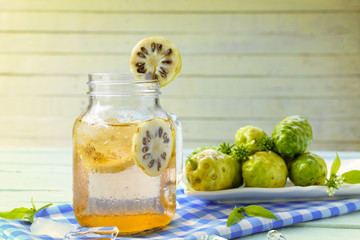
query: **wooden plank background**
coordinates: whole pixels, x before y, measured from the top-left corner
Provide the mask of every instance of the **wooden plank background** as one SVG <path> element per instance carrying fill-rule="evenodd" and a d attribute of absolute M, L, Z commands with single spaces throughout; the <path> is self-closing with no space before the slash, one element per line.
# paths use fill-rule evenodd
<path fill-rule="evenodd" d="M 147 36 L 160 35 L 174 42 L 179 48 L 183 61 L 183 67 L 180 77 L 162 90 L 161 104 L 167 111 L 176 113 L 182 119 L 185 148 L 206 144 L 216 144 L 222 141 L 233 141 L 234 133 L 239 127 L 250 124 L 263 128 L 270 135 L 275 124 L 287 115 L 301 114 L 307 117 L 313 128 L 314 133 L 313 150 L 360 151 L 360 0 L 255 0 L 204 0 L 194 1 L 180 0 L 175 2 L 162 0 L 150 1 L 145 0 L 131 1 L 106 0 L 100 1 L 58 0 L 0 0 L 0 146 L 71 146 L 71 128 L 76 117 L 86 106 L 87 74 L 91 72 L 128 72 L 130 51 L 136 42 Z"/>

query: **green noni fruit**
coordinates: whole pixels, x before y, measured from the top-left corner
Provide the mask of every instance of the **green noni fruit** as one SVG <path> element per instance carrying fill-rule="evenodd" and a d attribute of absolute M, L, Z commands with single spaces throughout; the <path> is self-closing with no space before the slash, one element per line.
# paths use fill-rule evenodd
<path fill-rule="evenodd" d="M 320 185 L 324 185 L 327 175 L 327 167 L 325 161 L 319 156 L 313 153 L 304 153 L 293 159 L 289 164 L 289 178 L 295 185 L 300 186 Z"/>
<path fill-rule="evenodd" d="M 277 154 L 273 152 L 261 151 L 250 156 L 248 160 L 243 163 L 242 170 L 243 179 L 245 186 L 250 187 L 277 188 L 285 186 L 287 179 L 288 172 L 286 164 L 284 160 Z"/>
<path fill-rule="evenodd" d="M 293 157 L 306 151 L 307 147 L 311 144 L 312 140 L 312 130 L 310 125 L 307 120 L 303 117 L 298 115 L 294 115 L 285 118 L 276 125 L 273 131 L 272 136 L 273 141 L 274 145 L 274 151 L 281 155 L 287 161 L 293 158 Z"/>
<path fill-rule="evenodd" d="M 268 138 L 267 134 L 263 130 L 259 128 L 254 126 L 248 125 L 249 126 L 242 127 L 237 130 L 235 136 L 234 142 L 236 146 L 238 146 L 243 145 L 247 147 L 249 151 L 249 155 L 251 155 L 255 153 L 256 152 L 263 150 L 261 147 L 260 142 L 264 141 L 264 139 Z"/>
<path fill-rule="evenodd" d="M 206 149 L 194 155 L 190 158 L 188 160 L 185 167 L 185 175 L 190 187 L 194 190 L 201 191 L 213 191 L 239 187 L 242 183 L 240 163 L 233 157 L 213 149 Z"/>
<path fill-rule="evenodd" d="M 217 150 L 218 148 L 218 146 L 214 145 L 208 145 L 210 146 L 205 146 L 197 147 L 193 152 L 189 154 L 188 159 L 189 159 L 196 154 L 203 151 L 204 150 L 208 149 L 212 149 Z"/>

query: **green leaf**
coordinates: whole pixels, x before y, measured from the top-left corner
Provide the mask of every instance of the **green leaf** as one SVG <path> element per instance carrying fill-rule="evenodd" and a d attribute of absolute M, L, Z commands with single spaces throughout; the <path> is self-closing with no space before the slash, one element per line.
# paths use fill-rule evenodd
<path fill-rule="evenodd" d="M 335 176 L 340 168 L 341 164 L 341 162 L 337 153 L 336 152 L 336 157 L 331 167 L 330 175 L 330 179 L 334 174 Z"/>
<path fill-rule="evenodd" d="M 230 214 L 227 220 L 227 227 L 228 227 L 236 223 L 242 219 L 245 218 L 244 213 L 243 215 L 244 208 L 242 207 L 238 208 L 235 206 L 233 210 Z"/>
<path fill-rule="evenodd" d="M 342 176 L 344 179 L 343 181 L 346 183 L 352 184 L 356 184 L 360 183 L 360 170 L 352 170 L 347 172 L 346 172 L 342 174 Z"/>
<path fill-rule="evenodd" d="M 270 219 L 274 219 L 278 220 L 278 218 L 270 211 L 260 206 L 256 205 L 250 205 L 246 207 L 245 208 L 245 214 L 249 216 L 260 217 L 268 218 Z"/>
<path fill-rule="evenodd" d="M 36 208 L 33 202 L 33 197 L 31 197 L 31 203 L 33 207 L 33 209 L 37 210 L 36 209 Z"/>
<path fill-rule="evenodd" d="M 33 223 L 34 219 L 34 216 L 36 212 L 36 210 L 32 209 L 31 208 L 28 212 L 24 213 L 24 215 L 22 216 L 20 220 L 23 221 L 28 221 L 32 223 Z"/>
<path fill-rule="evenodd" d="M 22 216 L 30 210 L 29 208 L 21 207 L 20 208 L 16 208 L 10 211 L 0 212 L 0 217 L 6 219 L 17 219 L 22 218 Z"/>
<path fill-rule="evenodd" d="M 52 205 L 54 204 L 50 203 L 46 205 L 45 205 L 37 210 L 36 213 L 43 209 Z"/>
<path fill-rule="evenodd" d="M 19 219 L 22 221 L 29 221 L 32 223 L 34 219 L 34 215 L 39 211 L 51 205 L 52 205 L 52 203 L 45 205 L 39 209 L 37 210 L 33 202 L 33 199 L 31 199 L 31 203 L 33 207 L 34 208 L 26 208 L 24 207 L 16 208 L 10 211 L 4 212 L 0 212 L 0 217 L 6 219 Z"/>

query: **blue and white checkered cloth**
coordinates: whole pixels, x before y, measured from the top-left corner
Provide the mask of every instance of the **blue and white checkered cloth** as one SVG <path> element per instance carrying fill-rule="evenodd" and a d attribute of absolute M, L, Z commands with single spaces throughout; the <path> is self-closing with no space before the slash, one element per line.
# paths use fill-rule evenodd
<path fill-rule="evenodd" d="M 203 235 L 214 234 L 229 239 L 235 238 L 294 224 L 303 222 L 345 214 L 360 210 L 360 198 L 346 199 L 342 200 L 297 202 L 277 203 L 258 203 L 263 207 L 273 212 L 279 220 L 272 220 L 263 218 L 251 217 L 246 218 L 234 225 L 226 228 L 226 222 L 228 216 L 234 208 L 234 204 L 218 204 L 213 202 L 201 200 L 185 195 L 183 189 L 177 190 L 177 209 L 175 217 L 167 227 L 161 231 L 142 238 L 157 239 L 200 239 Z M 56 239 L 46 236 L 35 236 L 29 231 L 30 225 L 16 220 L 5 220 L 0 218 L 0 239 L 21 240 L 35 240 L 40 239 L 51 240 Z M 71 204 L 65 204 L 63 205 L 51 206 L 38 212 L 36 216 L 73 224 L 78 227 Z M 237 206 L 246 206 L 249 204 L 238 204 Z"/>

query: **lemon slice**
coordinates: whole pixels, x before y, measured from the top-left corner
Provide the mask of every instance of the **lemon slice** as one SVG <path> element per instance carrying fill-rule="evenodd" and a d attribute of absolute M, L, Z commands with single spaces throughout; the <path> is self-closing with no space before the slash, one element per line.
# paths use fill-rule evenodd
<path fill-rule="evenodd" d="M 84 165 L 89 171 L 99 173 L 115 173 L 123 171 L 129 168 L 134 165 L 131 157 L 122 158 L 119 154 L 119 156 L 116 155 L 116 151 L 112 151 L 102 148 L 101 147 L 99 152 L 92 144 L 88 144 L 84 147 L 80 147 L 78 151 L 80 159 L 82 160 Z"/>
<path fill-rule="evenodd" d="M 140 74 L 151 74 L 154 78 L 159 80 L 160 87 L 164 87 L 178 76 L 180 72 L 182 65 L 180 54 L 177 47 L 169 41 L 161 37 L 154 36 L 154 37 L 145 38 L 137 43 L 134 47 L 131 54 L 130 61 L 130 69 L 131 73 Z"/>

